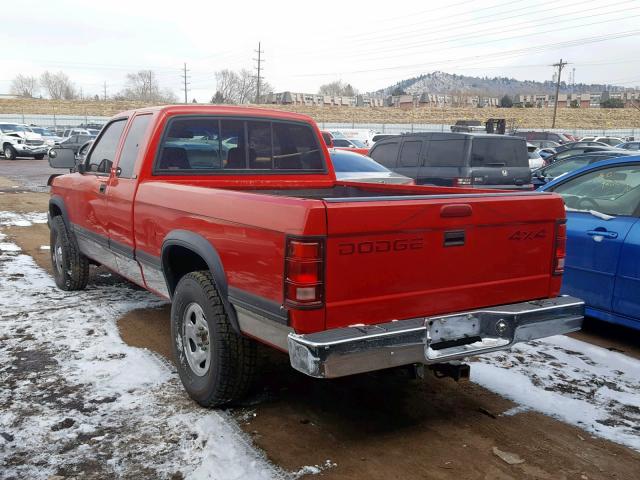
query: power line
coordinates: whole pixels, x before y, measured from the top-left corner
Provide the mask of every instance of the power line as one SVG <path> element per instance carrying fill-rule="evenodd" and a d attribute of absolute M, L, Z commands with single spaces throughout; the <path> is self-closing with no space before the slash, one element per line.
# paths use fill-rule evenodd
<path fill-rule="evenodd" d="M 561 75 L 563 68 L 568 64 L 561 59 L 560 58 L 560 62 L 552 65 L 553 67 L 557 67 L 558 69 L 554 106 L 552 125 L 551 129 L 555 128 L 557 110 L 559 93 L 560 86 L 561 80 Z"/>

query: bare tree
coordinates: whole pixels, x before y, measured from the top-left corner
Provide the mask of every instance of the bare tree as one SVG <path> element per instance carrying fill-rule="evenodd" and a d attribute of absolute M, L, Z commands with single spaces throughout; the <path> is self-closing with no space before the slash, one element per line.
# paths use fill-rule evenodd
<path fill-rule="evenodd" d="M 152 70 L 141 70 L 134 73 L 130 73 L 126 75 L 126 87 L 118 96 L 118 98 L 129 100 L 136 100 L 148 102 L 177 102 L 176 94 L 167 89 L 161 89 L 155 74 Z"/>
<path fill-rule="evenodd" d="M 49 71 L 45 71 L 41 76 L 40 81 L 41 86 L 45 89 L 51 99 L 59 100 L 60 99 L 71 100 L 77 98 L 78 94 L 76 88 L 67 75 L 61 71 L 57 73 L 50 73 Z"/>
<path fill-rule="evenodd" d="M 241 104 L 249 103 L 255 100 L 257 92 L 257 79 L 250 70 L 244 69 L 237 72 L 226 69 L 216 72 L 216 92 L 211 101 L 212 103 Z M 273 92 L 273 88 L 266 82 L 261 80 L 261 96 L 266 95 Z"/>
<path fill-rule="evenodd" d="M 18 74 L 12 81 L 10 89 L 11 94 L 17 95 L 30 98 L 34 97 L 39 89 L 39 85 L 37 77 L 33 76 L 29 76 Z"/>
<path fill-rule="evenodd" d="M 216 83 L 217 88 L 216 93 L 213 99 L 214 103 L 237 103 L 237 99 L 238 95 L 237 91 L 240 80 L 238 74 L 228 69 L 224 69 L 215 73 Z"/>
<path fill-rule="evenodd" d="M 323 95 L 342 96 L 356 96 L 359 91 L 349 84 L 346 84 L 340 80 L 321 85 L 319 89 L 319 94 Z"/>

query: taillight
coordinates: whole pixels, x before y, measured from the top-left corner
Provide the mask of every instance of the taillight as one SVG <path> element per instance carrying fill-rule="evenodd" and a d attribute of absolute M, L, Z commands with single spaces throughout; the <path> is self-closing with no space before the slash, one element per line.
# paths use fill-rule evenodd
<path fill-rule="evenodd" d="M 288 237 L 286 241 L 285 252 L 285 274 L 284 289 L 285 305 L 291 308 L 317 308 L 323 306 L 324 286 L 324 243 L 322 239 L 311 239 Z"/>
<path fill-rule="evenodd" d="M 566 252 L 566 241 L 567 237 L 566 220 L 559 220 L 556 226 L 555 248 L 553 270 L 553 275 L 562 275 L 564 271 Z"/>
<path fill-rule="evenodd" d="M 453 186 L 467 186 L 472 184 L 472 179 L 468 177 L 459 177 L 453 179 Z"/>

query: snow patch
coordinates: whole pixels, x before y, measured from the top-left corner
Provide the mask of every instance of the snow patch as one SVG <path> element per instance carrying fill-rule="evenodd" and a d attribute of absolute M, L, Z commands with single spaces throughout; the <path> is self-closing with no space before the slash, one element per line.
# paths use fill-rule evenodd
<path fill-rule="evenodd" d="M 25 227 L 34 224 L 40 224 L 47 223 L 47 214 L 42 212 L 38 212 L 20 213 L 16 212 L 0 211 L 0 225 L 5 226 L 20 226 Z"/>
<path fill-rule="evenodd" d="M 521 405 L 504 413 L 517 413 L 524 408 L 533 409 L 579 427 L 593 434 L 630 447 L 640 452 L 640 432 L 637 427 L 640 422 L 640 360 L 565 336 L 556 336 L 545 339 L 516 345 L 510 352 L 498 352 L 473 359 L 471 371 L 471 380 Z"/>

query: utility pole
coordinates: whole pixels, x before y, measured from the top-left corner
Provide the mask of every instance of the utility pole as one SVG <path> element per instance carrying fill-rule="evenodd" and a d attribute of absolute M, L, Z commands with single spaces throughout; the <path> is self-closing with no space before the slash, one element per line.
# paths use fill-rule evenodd
<path fill-rule="evenodd" d="M 258 54 L 258 58 L 253 60 L 257 61 L 257 82 L 256 95 L 256 99 L 255 103 L 258 104 L 260 103 L 260 98 L 261 76 L 261 69 L 263 60 L 261 56 L 263 52 L 261 49 L 261 41 L 258 45 L 258 50 L 254 51 Z"/>
<path fill-rule="evenodd" d="M 104 81 L 103 90 L 103 99 L 106 103 L 107 97 L 107 83 L 108 82 Z"/>
<path fill-rule="evenodd" d="M 188 102 L 188 72 L 187 65 L 188 64 L 184 63 L 183 71 L 184 91 L 184 103 L 187 104 Z"/>
<path fill-rule="evenodd" d="M 555 128 L 557 110 L 558 102 L 559 91 L 561 79 L 561 75 L 563 68 L 568 64 L 561 59 L 560 58 L 560 62 L 552 65 L 553 67 L 557 67 L 558 69 L 556 88 L 553 116 L 552 124 L 551 128 Z"/>

